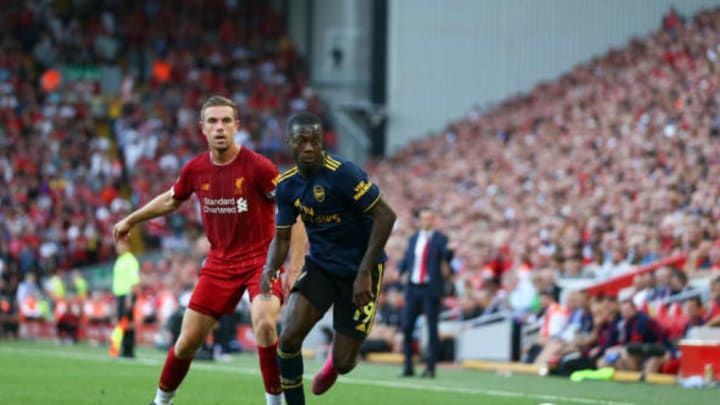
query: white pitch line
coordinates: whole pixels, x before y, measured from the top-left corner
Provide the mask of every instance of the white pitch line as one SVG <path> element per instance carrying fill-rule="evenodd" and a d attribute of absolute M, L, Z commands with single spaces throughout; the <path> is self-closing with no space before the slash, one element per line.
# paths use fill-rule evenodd
<path fill-rule="evenodd" d="M 420 385 L 411 383 L 370 380 L 341 375 L 340 380 L 345 384 L 385 387 L 426 391 L 442 392 L 500 397 L 523 398 L 557 402 L 568 402 L 591 405 L 637 405 L 633 403 L 590 399 L 586 398 L 539 394 L 527 394 L 519 392 L 487 389 L 477 389 L 431 385 Z M 25 349 L 0 346 L 0 352 L 17 353 L 27 355 L 40 355 L 46 357 L 55 357 L 108 362 L 119 364 L 125 363 L 129 364 L 136 363 L 157 366 L 161 365 L 163 360 L 159 357 L 150 359 L 142 358 L 125 361 L 107 357 L 109 356 L 56 350 L 38 349 Z M 193 362 L 192 369 L 209 370 L 248 375 L 260 375 L 259 370 L 252 368 L 246 368 L 215 363 L 211 364 L 199 362 Z M 310 381 L 313 376 L 307 373 L 303 378 Z"/>
<path fill-rule="evenodd" d="M 450 387 L 422 385 L 418 385 L 410 383 L 404 383 L 361 379 L 350 377 L 340 377 L 343 383 L 348 383 L 360 385 L 364 385 L 381 386 L 395 388 L 402 388 L 427 391 L 458 393 L 502 397 L 522 398 L 570 402 L 594 405 L 637 405 L 632 403 L 590 399 L 575 397 L 569 397 L 540 394 L 526 394 L 518 392 L 508 391 L 476 389 L 457 387 Z"/>

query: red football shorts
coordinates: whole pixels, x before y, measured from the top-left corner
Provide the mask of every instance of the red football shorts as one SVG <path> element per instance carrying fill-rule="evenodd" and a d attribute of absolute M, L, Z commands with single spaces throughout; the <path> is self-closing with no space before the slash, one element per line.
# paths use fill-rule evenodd
<path fill-rule="evenodd" d="M 212 271 L 201 271 L 199 279 L 193 290 L 188 307 L 197 312 L 217 318 L 224 314 L 228 314 L 234 312 L 246 289 L 248 290 L 251 302 L 260 292 L 260 283 L 262 272 L 262 266 L 236 275 L 219 277 Z M 279 278 L 271 284 L 271 293 L 278 297 L 282 304 L 283 298 L 282 284 Z"/>

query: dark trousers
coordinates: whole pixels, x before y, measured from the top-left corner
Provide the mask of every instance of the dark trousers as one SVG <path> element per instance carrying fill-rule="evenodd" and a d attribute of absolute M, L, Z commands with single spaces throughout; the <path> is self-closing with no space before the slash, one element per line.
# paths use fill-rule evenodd
<path fill-rule="evenodd" d="M 117 321 L 119 322 L 124 316 L 129 320 L 122 340 L 120 354 L 121 357 L 134 357 L 135 339 L 135 335 L 133 315 L 133 311 L 132 307 L 127 311 L 125 307 L 125 303 L 126 295 L 116 297 L 117 303 Z M 134 307 L 137 298 L 133 295 L 131 299 L 132 306 Z"/>
<path fill-rule="evenodd" d="M 214 339 L 215 344 L 220 348 L 220 353 L 225 354 L 231 354 L 231 348 L 230 344 L 233 338 L 234 322 L 231 314 L 223 314 L 219 319 L 219 324 L 213 333 Z"/>
<path fill-rule="evenodd" d="M 440 298 L 430 294 L 429 290 L 427 286 L 413 285 L 409 285 L 406 297 L 406 301 L 403 316 L 403 328 L 404 340 L 403 344 L 404 354 L 404 370 L 410 373 L 413 369 L 412 359 L 413 349 L 413 331 L 418 317 L 421 313 L 425 315 L 427 321 L 429 336 L 429 342 L 426 360 L 426 364 L 427 370 L 434 371 L 438 350 L 438 319 L 440 303 Z"/>

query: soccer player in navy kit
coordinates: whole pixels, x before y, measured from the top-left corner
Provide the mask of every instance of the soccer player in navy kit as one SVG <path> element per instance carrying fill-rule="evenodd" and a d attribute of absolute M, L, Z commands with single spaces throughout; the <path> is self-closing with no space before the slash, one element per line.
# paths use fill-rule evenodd
<path fill-rule="evenodd" d="M 279 342 L 278 353 L 283 391 L 288 405 L 304 404 L 302 347 L 302 342 L 311 329 L 332 305 L 335 334 L 332 351 L 325 365 L 314 378 L 312 392 L 319 396 L 332 386 L 338 375 L 347 373 L 355 367 L 360 347 L 373 323 L 377 298 L 379 294 L 385 257 L 384 248 L 397 216 L 384 200 L 378 187 L 369 180 L 365 172 L 354 163 L 326 153 L 323 149 L 323 130 L 319 118 L 309 113 L 299 113 L 288 121 L 288 143 L 297 165 L 280 177 L 276 191 L 276 230 L 261 281 L 261 292 L 269 295 L 273 281 L 279 277 L 278 269 L 285 260 L 290 246 L 291 227 L 299 214 L 305 226 L 310 245 L 305 264 L 294 285 L 288 301 L 288 315 Z"/>

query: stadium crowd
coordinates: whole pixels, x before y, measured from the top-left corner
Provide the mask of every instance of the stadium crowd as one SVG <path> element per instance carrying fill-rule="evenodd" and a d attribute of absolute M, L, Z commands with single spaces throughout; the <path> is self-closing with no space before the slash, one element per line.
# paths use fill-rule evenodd
<path fill-rule="evenodd" d="M 389 246 L 391 259 L 400 257 L 404 242 L 414 227 L 412 215 L 421 206 L 432 206 L 440 213 L 451 240 L 455 243 L 458 269 L 468 276 L 483 268 L 487 277 L 498 277 L 515 268 L 547 269 L 563 277 L 591 276 L 603 279 L 627 271 L 631 266 L 646 264 L 679 252 L 691 255 L 688 270 L 717 268 L 720 257 L 719 208 L 720 105 L 718 97 L 717 54 L 720 50 L 720 12 L 702 12 L 683 25 L 632 40 L 627 47 L 611 50 L 607 55 L 573 68 L 571 72 L 552 82 L 538 84 L 528 95 L 514 97 L 491 109 L 473 108 L 466 118 L 450 124 L 440 135 L 413 143 L 392 158 L 373 162 L 370 170 L 385 189 L 394 190 L 388 197 L 401 214 Z"/>
<path fill-rule="evenodd" d="M 289 113 L 307 109 L 322 116 L 323 110 L 319 96 L 308 86 L 303 65 L 284 32 L 281 17 L 267 1 L 149 1 L 108 1 L 72 2 L 20 1 L 3 11 L 0 48 L 0 202 L 0 290 L 5 302 L 16 302 L 18 287 L 31 273 L 36 285 L 54 275 L 66 276 L 66 270 L 109 260 L 113 257 L 111 226 L 130 209 L 170 186 L 183 162 L 207 146 L 197 126 L 199 103 L 209 93 L 228 94 L 239 106 L 238 117 L 242 126 L 235 139 L 247 146 L 257 149 L 281 166 L 290 162 L 282 143 L 282 126 Z M 186 258 L 200 232 L 199 216 L 190 204 L 169 223 L 159 220 L 144 228 L 143 242 L 146 248 L 162 247 L 169 254 L 159 265 L 167 280 L 184 280 L 184 271 L 197 271 L 200 261 Z M 154 264 L 146 264 L 149 291 L 180 288 L 182 282 L 165 283 L 153 276 Z M 78 78 L 66 73 L 73 70 L 109 69 L 106 77 Z M 32 293 L 42 302 L 50 293 L 43 284 Z M 329 131 L 329 149 L 333 149 L 335 135 Z"/>
<path fill-rule="evenodd" d="M 453 290 L 458 301 L 450 301 L 466 318 L 495 310 L 498 302 L 524 319 L 545 311 L 542 299 L 552 286 L 554 277 L 591 277 L 601 281 L 676 254 L 686 254 L 685 265 L 637 277 L 637 289 L 647 291 L 635 301 L 637 308 L 664 307 L 655 301 L 687 288 L 687 275 L 717 276 L 720 263 L 720 208 L 717 203 L 720 196 L 720 110 L 718 64 L 720 48 L 720 11 L 705 11 L 684 22 L 673 12 L 665 19 L 662 29 L 579 66 L 555 81 L 538 84 L 529 94 L 511 98 L 489 109 L 473 108 L 464 119 L 451 123 L 439 135 L 414 142 L 391 158 L 371 162 L 369 170 L 384 190 L 394 190 L 386 198 L 401 213 L 388 246 L 391 260 L 401 258 L 406 239 L 416 227 L 414 212 L 427 205 L 437 211 L 455 249 Z M 716 295 L 703 302 L 708 319 L 718 314 Z M 400 282 L 391 263 L 386 278 L 389 288 Z M 675 338 L 683 327 L 666 324 Z M 688 321 L 675 306 L 679 319 Z M 704 284 L 705 298 L 710 286 Z"/>
<path fill-rule="evenodd" d="M 473 108 L 466 118 L 450 124 L 440 135 L 411 144 L 392 158 L 372 162 L 368 169 L 400 216 L 388 246 L 390 260 L 373 340 L 386 350 L 400 351 L 398 334 L 402 305 L 396 264 L 415 225 L 413 214 L 426 205 L 435 208 L 454 248 L 454 278 L 446 290 L 457 299 L 445 301 L 459 319 L 510 309 L 520 320 L 546 322 L 555 314 L 562 320 L 544 329 L 545 337 L 582 331 L 603 349 L 592 354 L 598 360 L 609 342 L 624 343 L 618 336 L 602 342 L 602 329 L 619 318 L 635 319 L 632 308 L 620 309 L 616 297 L 591 299 L 571 295 L 563 308 L 555 277 L 593 277 L 601 280 L 678 253 L 688 257 L 682 269 L 665 269 L 637 277 L 632 296 L 633 308 L 652 314 L 666 331 L 654 337 L 657 342 L 681 336 L 699 311 L 682 311 L 658 301 L 687 291 L 687 274 L 716 274 L 720 265 L 720 101 L 719 97 L 720 11 L 702 12 L 684 23 L 667 18 L 663 29 L 580 66 L 557 80 L 536 86 L 528 95 L 514 97 L 490 109 Z M 283 122 L 292 111 L 307 110 L 322 114 L 320 98 L 309 88 L 302 64 L 283 31 L 281 19 L 264 1 L 189 1 L 161 0 L 148 2 L 27 2 L 2 15 L 0 54 L 0 283 L 4 321 L 19 310 L 18 294 L 52 295 L 52 285 L 38 286 L 35 278 L 112 258 L 111 225 L 128 210 L 169 187 L 182 163 L 205 146 L 197 126 L 198 101 L 210 93 L 228 94 L 238 103 L 242 129 L 236 136 L 241 143 L 257 149 L 282 166 L 288 162 L 282 146 Z M 146 227 L 145 243 L 166 253 L 162 259 L 143 264 L 144 292 L 138 319 L 166 321 L 178 306 L 177 297 L 190 286 L 199 267 L 198 216 L 191 204 L 167 222 L 158 219 Z M 68 82 L 48 91 L 41 80 L 45 71 L 61 64 L 110 65 L 122 67 L 117 97 L 102 94 L 99 83 Z M 702 318 L 716 323 L 720 301 L 720 283 L 715 281 Z M 541 340 L 533 356 L 544 360 L 580 343 L 568 338 L 563 347 L 547 347 Z M 666 322 L 662 316 L 669 311 L 680 315 Z M 111 316 L 90 306 L 88 313 Z M 327 134 L 332 150 L 335 135 Z"/>

